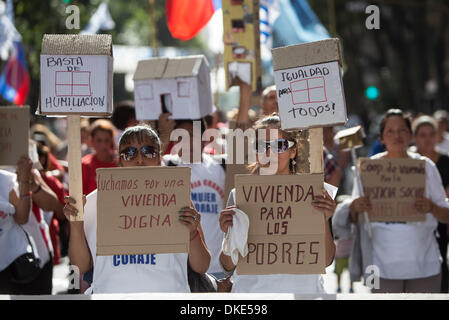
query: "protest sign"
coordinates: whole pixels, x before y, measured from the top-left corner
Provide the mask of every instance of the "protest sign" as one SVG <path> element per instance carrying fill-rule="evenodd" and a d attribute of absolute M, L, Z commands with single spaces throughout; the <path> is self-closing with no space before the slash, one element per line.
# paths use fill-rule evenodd
<path fill-rule="evenodd" d="M 37 114 L 51 116 L 58 116 L 67 115 L 67 129 L 70 196 L 76 201 L 75 206 L 79 213 L 76 217 L 70 216 L 71 220 L 80 221 L 84 219 L 82 201 L 81 139 L 80 134 L 80 116 L 110 116 L 112 112 L 113 65 L 112 50 L 112 36 L 104 34 L 94 35 L 74 35 L 44 34 L 42 41 L 41 54 L 40 58 L 41 92 Z"/>
<path fill-rule="evenodd" d="M 364 195 L 369 198 L 372 206 L 372 210 L 368 212 L 370 221 L 389 221 L 393 222 L 408 221 L 425 221 L 425 215 L 418 212 L 414 207 L 416 199 L 425 196 L 426 173 L 425 172 L 425 161 L 421 160 L 405 158 L 399 159 L 375 159 L 359 158 L 358 163 L 363 189 Z"/>
<path fill-rule="evenodd" d="M 210 72 L 208 62 L 204 55 L 189 56 L 170 58 L 155 58 L 139 61 L 133 78 L 134 82 L 134 95 L 136 107 L 136 118 L 139 120 L 157 120 L 161 113 L 171 112 L 173 119 L 199 119 L 207 115 L 212 113 L 212 104 L 213 106 L 210 79 Z"/>
<path fill-rule="evenodd" d="M 272 49 L 274 74 L 279 108 L 279 112 L 283 130 L 294 129 L 303 129 L 344 124 L 347 119 L 345 100 L 340 66 L 341 60 L 339 45 L 339 41 L 337 38 Z"/>
<path fill-rule="evenodd" d="M 248 215 L 249 219 L 248 246 L 248 254 L 245 258 L 240 257 L 237 267 L 238 274 L 325 274 L 325 219 L 323 214 L 311 205 L 312 200 L 318 195 L 322 195 L 323 181 L 323 174 L 303 174 L 299 175 L 273 175 L 269 176 L 251 175 L 236 175 L 236 206 Z"/>
<path fill-rule="evenodd" d="M 20 157 L 29 153 L 29 136 L 30 114 L 29 106 L 19 107 L 10 106 L 6 107 L 0 107 L 0 166 L 16 166 Z"/>
<path fill-rule="evenodd" d="M 184 207 L 190 207 L 190 167 L 132 167 L 130 168 L 109 168 L 97 169 L 97 255 L 132 254 L 177 253 L 189 251 L 189 229 L 178 220 L 178 211 Z"/>
<path fill-rule="evenodd" d="M 98 116 L 99 115 L 110 115 L 112 111 L 112 68 L 113 64 L 112 53 L 112 41 L 110 35 L 44 35 L 40 60 L 41 84 L 41 93 L 39 109 L 39 113 L 43 115 L 56 115 L 73 114 Z"/>

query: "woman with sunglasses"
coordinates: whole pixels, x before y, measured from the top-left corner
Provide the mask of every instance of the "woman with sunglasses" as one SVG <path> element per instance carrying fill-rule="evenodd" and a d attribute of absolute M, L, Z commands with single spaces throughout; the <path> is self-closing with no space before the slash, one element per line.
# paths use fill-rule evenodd
<path fill-rule="evenodd" d="M 250 166 L 253 174 L 268 175 L 266 174 L 287 175 L 296 173 L 294 162 L 297 150 L 296 145 L 296 133 L 281 130 L 279 115 L 274 113 L 258 121 L 253 128 L 256 132 L 256 143 L 257 161 Z M 231 257 L 221 252 L 219 259 L 226 274 L 232 274 L 232 292 L 256 292 L 313 293 L 324 293 L 323 280 L 321 275 L 272 274 L 268 275 L 238 275 L 235 270 L 236 266 L 232 261 Z M 324 196 L 316 196 L 312 204 L 317 209 L 322 212 L 326 221 L 325 229 L 326 267 L 332 263 L 335 252 L 335 246 L 331 232 L 329 220 L 333 213 L 336 205 L 323 188 Z M 229 227 L 233 225 L 233 220 L 235 204 L 235 188 L 230 193 L 226 209 L 220 213 L 220 228 L 226 234 Z M 260 132 L 265 132 L 266 141 L 259 135 Z M 268 162 L 264 160 L 264 156 L 270 157 Z M 273 137 L 269 135 L 275 133 Z"/>
<path fill-rule="evenodd" d="M 145 292 L 190 292 L 187 274 L 187 264 L 195 271 L 202 274 L 207 271 L 210 261 L 210 254 L 204 242 L 200 221 L 200 216 L 193 207 L 180 208 L 179 215 L 180 222 L 190 230 L 190 253 L 131 255 L 96 256 L 96 217 L 97 191 L 95 190 L 86 197 L 84 221 L 70 221 L 71 229 L 69 247 L 69 253 L 71 264 L 77 266 L 82 274 L 94 266 L 93 281 L 90 293 L 122 293 Z M 147 126 L 140 125 L 126 129 L 119 141 L 120 167 L 153 166 L 161 166 L 161 146 L 159 138 L 155 132 Z M 73 198 L 67 197 L 64 212 L 67 218 L 71 215 L 76 215 L 78 210 L 73 206 L 75 202 Z"/>
<path fill-rule="evenodd" d="M 371 239 L 359 218 L 360 214 L 371 209 L 371 203 L 367 197 L 361 197 L 356 183 L 354 184 L 353 197 L 346 204 L 346 210 L 337 210 L 334 219 L 335 224 L 350 229 L 351 223 L 356 225 L 355 235 L 350 264 L 351 280 L 358 282 L 361 276 L 374 293 L 439 293 L 441 283 L 440 268 L 440 253 L 434 233 L 439 222 L 449 222 L 449 204 L 446 199 L 446 195 L 441 182 L 441 178 L 435 165 L 429 158 L 408 151 L 412 133 L 410 120 L 403 113 L 400 109 L 389 109 L 380 122 L 380 137 L 382 142 L 386 147 L 386 151 L 372 156 L 371 159 L 395 159 L 408 158 L 425 160 L 426 182 L 426 195 L 422 198 L 417 198 L 414 205 L 416 210 L 426 216 L 423 222 L 370 222 Z M 372 270 L 376 270 L 374 279 Z M 374 280 L 367 283 L 368 278 Z"/>

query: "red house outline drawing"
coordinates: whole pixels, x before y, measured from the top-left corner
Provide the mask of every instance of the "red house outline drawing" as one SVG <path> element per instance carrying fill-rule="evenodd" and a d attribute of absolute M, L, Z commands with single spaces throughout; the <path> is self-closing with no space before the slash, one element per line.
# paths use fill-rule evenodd
<path fill-rule="evenodd" d="M 91 96 L 92 92 L 91 91 L 91 71 L 55 71 L 55 94 L 57 97 L 66 96 Z M 71 76 L 67 77 L 70 79 L 70 83 L 58 83 L 61 77 L 60 73 L 61 74 L 65 74 L 70 72 Z M 84 80 L 81 78 L 75 75 L 82 74 L 86 73 L 88 74 L 88 82 L 84 83 L 82 82 L 78 83 L 79 80 Z M 78 92 L 74 92 L 74 88 L 80 89 L 80 87 L 86 87 L 86 93 L 80 94 L 75 94 Z M 62 90 L 67 87 L 70 87 L 70 94 L 66 93 L 66 90 Z M 58 94 L 58 89 L 63 91 L 63 94 Z M 58 78 L 58 74 L 60 75 L 59 79 Z"/>
<path fill-rule="evenodd" d="M 325 85 L 325 78 L 322 76 L 318 77 L 315 77 L 306 79 L 298 80 L 290 82 L 290 87 L 293 106 L 294 105 L 309 103 L 326 102 L 327 100 L 326 90 Z M 313 100 L 313 102 L 310 98 L 310 90 L 319 89 L 319 88 L 323 88 L 322 93 L 324 97 L 324 100 Z M 307 101 L 295 101 L 295 98 L 294 93 L 297 92 L 301 92 L 303 91 L 307 91 Z M 323 85 L 321 86 L 309 87 L 309 81 L 313 79 L 322 79 L 323 83 Z M 299 82 L 305 82 L 305 89 L 293 90 L 294 83 L 298 83 Z"/>

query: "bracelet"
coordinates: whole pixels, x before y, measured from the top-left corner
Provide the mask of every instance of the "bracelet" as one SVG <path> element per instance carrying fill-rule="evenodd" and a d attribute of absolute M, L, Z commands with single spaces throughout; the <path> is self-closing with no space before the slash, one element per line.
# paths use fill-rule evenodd
<path fill-rule="evenodd" d="M 31 198 L 32 194 L 32 193 L 30 190 L 28 193 L 24 195 L 20 195 L 20 198 L 18 199 L 24 199 Z"/>
<path fill-rule="evenodd" d="M 32 192 L 33 194 L 37 194 L 42 188 L 41 189 L 41 184 L 39 184 L 37 190 Z"/>
<path fill-rule="evenodd" d="M 199 234 L 199 233 L 198 229 L 197 231 L 193 237 L 189 239 L 191 240 L 190 241 L 194 240 Z"/>

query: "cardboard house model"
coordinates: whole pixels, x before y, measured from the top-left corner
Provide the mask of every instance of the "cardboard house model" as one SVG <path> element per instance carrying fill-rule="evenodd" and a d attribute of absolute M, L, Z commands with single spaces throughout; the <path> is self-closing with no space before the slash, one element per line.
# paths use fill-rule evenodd
<path fill-rule="evenodd" d="M 160 113 L 170 112 L 173 119 L 198 119 L 212 113 L 213 102 L 212 97 L 210 79 L 210 71 L 208 63 L 204 55 L 189 56 L 170 58 L 155 58 L 139 61 L 136 71 L 133 78 L 134 82 L 134 92 L 136 111 L 136 118 L 139 120 L 158 120 Z"/>
<path fill-rule="evenodd" d="M 260 51 L 259 14 L 259 10 L 260 6 L 259 1 L 247 0 L 222 0 L 223 24 L 224 56 L 224 64 L 226 76 L 226 90 L 235 84 L 236 77 L 252 86 L 253 91 L 261 91 L 261 77 L 262 73 Z"/>
<path fill-rule="evenodd" d="M 67 115 L 74 114 L 86 116 L 107 116 L 112 114 L 113 78 L 112 36 L 106 34 L 86 35 L 45 34 L 43 38 L 40 59 L 41 88 L 38 112 L 43 115 Z"/>

